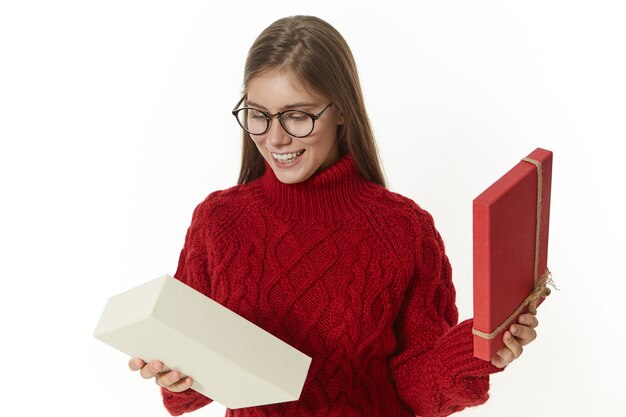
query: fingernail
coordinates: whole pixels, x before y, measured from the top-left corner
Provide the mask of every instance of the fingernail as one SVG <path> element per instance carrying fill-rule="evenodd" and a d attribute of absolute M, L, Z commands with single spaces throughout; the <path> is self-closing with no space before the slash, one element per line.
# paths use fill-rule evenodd
<path fill-rule="evenodd" d="M 152 367 L 153 367 L 154 370 L 159 371 L 162 369 L 162 365 L 161 364 L 157 362 L 158 363 L 153 363 Z"/>
<path fill-rule="evenodd" d="M 508 330 L 505 334 L 505 338 L 506 340 L 510 340 L 512 336 L 510 332 Z"/>
<path fill-rule="evenodd" d="M 526 316 L 522 315 L 523 316 L 520 316 L 519 321 L 521 324 L 522 322 L 522 324 L 527 322 L 527 320 Z"/>
<path fill-rule="evenodd" d="M 171 374 L 170 375 L 170 380 L 174 382 L 178 380 L 179 378 L 177 374 L 173 373 Z"/>
<path fill-rule="evenodd" d="M 512 327 L 511 325 L 511 330 L 510 330 L 512 334 L 517 334 L 518 330 L 518 328 L 517 327 L 513 325 Z"/>

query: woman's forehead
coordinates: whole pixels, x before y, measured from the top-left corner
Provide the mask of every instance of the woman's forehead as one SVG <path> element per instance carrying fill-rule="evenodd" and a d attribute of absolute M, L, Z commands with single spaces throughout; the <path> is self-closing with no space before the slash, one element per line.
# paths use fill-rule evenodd
<path fill-rule="evenodd" d="M 306 86 L 298 77 L 291 73 L 283 71 L 268 71 L 257 75 L 248 82 L 246 94 L 248 104 L 255 104 L 270 110 L 276 109 L 280 110 L 287 107 L 314 107 L 325 101 L 324 97 Z"/>

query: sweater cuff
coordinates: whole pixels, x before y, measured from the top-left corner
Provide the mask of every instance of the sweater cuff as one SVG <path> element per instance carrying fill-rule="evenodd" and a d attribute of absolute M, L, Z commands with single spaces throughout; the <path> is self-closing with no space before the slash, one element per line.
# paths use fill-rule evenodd
<path fill-rule="evenodd" d="M 468 386 L 476 384 L 488 386 L 489 382 L 488 375 L 500 372 L 504 369 L 496 367 L 487 361 L 474 357 L 473 352 L 473 336 L 472 332 L 473 324 L 473 319 L 469 319 L 453 327 L 437 342 L 438 346 L 435 350 L 439 352 L 440 359 L 440 363 L 444 370 L 443 374 L 449 376 L 448 382 L 450 388 L 459 387 L 470 388 L 470 391 L 475 391 Z"/>
<path fill-rule="evenodd" d="M 211 399 L 190 388 L 184 391 L 175 393 L 165 388 L 161 388 L 161 392 L 163 399 L 163 403 L 168 412 L 173 416 L 179 416 L 186 412 L 192 412 L 212 402 Z"/>

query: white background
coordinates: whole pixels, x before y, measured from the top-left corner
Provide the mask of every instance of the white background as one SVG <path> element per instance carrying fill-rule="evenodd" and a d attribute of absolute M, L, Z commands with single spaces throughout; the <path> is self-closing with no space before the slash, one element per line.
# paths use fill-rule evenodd
<path fill-rule="evenodd" d="M 258 33 L 277 18 L 294 14 L 315 14 L 330 22 L 343 34 L 353 49 L 390 189 L 410 197 L 432 213 L 446 244 L 454 268 L 461 319 L 471 317 L 471 200 L 537 146 L 554 151 L 554 164 L 549 263 L 560 290 L 540 307 L 539 339 L 525 350 L 522 358 L 492 379 L 491 400 L 485 405 L 459 414 L 467 416 L 623 415 L 624 361 L 624 264 L 625 250 L 624 157 L 626 101 L 625 8 L 617 1 L 441 1 L 437 2 L 243 1 L 4 1 L 0 7 L 0 266 L 3 277 L 0 298 L 2 365 L 0 414 L 10 416 L 49 414 L 71 416 L 166 416 L 156 386 L 126 369 L 126 356 L 91 337 L 107 297 L 166 273 L 173 274 L 193 208 L 210 192 L 234 185 L 239 167 L 240 130 L 229 112 L 240 96 L 244 57 Z M 223 416 L 224 408 L 215 403 L 195 414 L 199 416 Z"/>

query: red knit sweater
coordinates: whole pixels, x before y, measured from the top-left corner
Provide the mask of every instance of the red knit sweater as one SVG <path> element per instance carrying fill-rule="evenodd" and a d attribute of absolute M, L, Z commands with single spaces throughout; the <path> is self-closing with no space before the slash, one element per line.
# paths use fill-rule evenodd
<path fill-rule="evenodd" d="M 301 416 L 374 417 L 443 416 L 488 400 L 489 374 L 500 370 L 472 356 L 471 319 L 459 324 L 449 262 L 431 216 L 412 201 L 363 179 L 350 156 L 346 156 L 331 167 L 302 183 L 291 185 L 280 183 L 269 168 L 260 180 L 211 194 L 195 209 L 175 277 L 186 283 L 313 358 L 299 401 L 227 411 L 227 417 L 297 417 Z M 162 389 L 164 404 L 173 416 L 198 409 L 212 401 L 192 389 L 176 394 Z"/>

